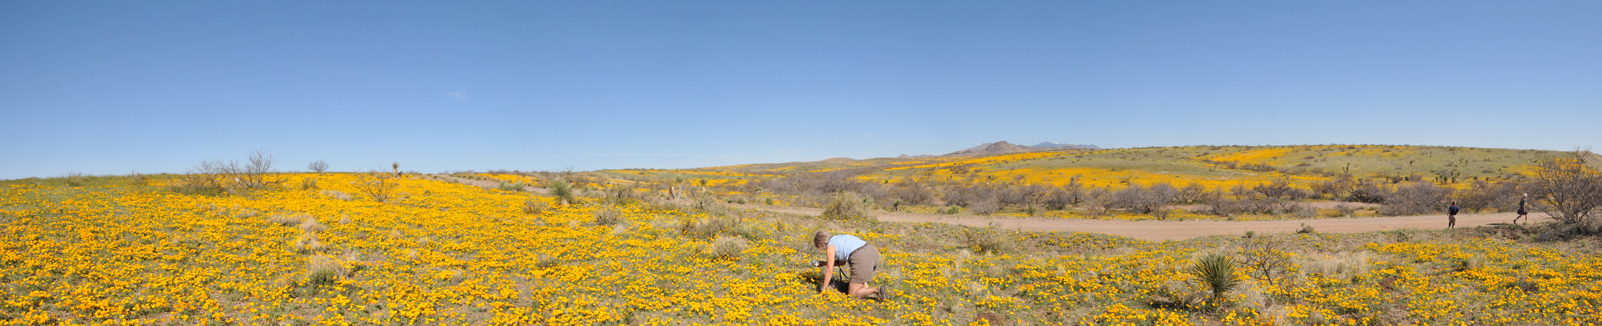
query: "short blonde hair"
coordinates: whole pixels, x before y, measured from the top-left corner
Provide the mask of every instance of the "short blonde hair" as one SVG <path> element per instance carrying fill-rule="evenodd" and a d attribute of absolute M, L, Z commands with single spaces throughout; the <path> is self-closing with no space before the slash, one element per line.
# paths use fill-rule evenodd
<path fill-rule="evenodd" d="M 831 234 L 825 231 L 817 231 L 814 236 L 814 244 L 816 248 L 821 249 L 825 248 L 832 236 Z"/>

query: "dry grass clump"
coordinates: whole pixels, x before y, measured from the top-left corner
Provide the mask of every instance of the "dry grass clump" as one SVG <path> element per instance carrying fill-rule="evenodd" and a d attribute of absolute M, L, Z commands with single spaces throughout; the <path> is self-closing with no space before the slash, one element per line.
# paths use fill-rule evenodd
<path fill-rule="evenodd" d="M 596 225 L 604 225 L 608 226 L 617 224 L 624 220 L 621 212 L 617 207 L 610 205 L 606 205 L 594 213 L 594 220 Z"/>
<path fill-rule="evenodd" d="M 314 233 L 323 231 L 327 229 L 327 227 L 319 222 L 314 217 L 306 216 L 300 222 L 297 228 L 306 233 Z"/>
<path fill-rule="evenodd" d="M 531 214 L 541 214 L 550 209 L 550 205 L 544 201 L 532 198 L 524 201 L 523 205 L 521 209 L 524 213 Z"/>
<path fill-rule="evenodd" d="M 964 228 L 961 232 L 961 238 L 964 245 L 975 252 L 982 253 L 1005 253 L 1013 251 L 1018 246 L 1014 238 L 1009 234 L 1002 232 L 997 228 L 993 226 L 981 228 Z"/>
<path fill-rule="evenodd" d="M 342 260 L 337 257 L 326 255 L 315 255 L 308 258 L 307 268 L 307 272 L 309 279 L 307 284 L 316 285 L 332 285 L 340 278 L 345 276 L 347 270 Z"/>
<path fill-rule="evenodd" d="M 1336 279 L 1348 279 L 1367 274 L 1371 268 L 1370 260 L 1372 256 L 1367 250 L 1349 253 L 1343 253 L 1338 255 L 1318 254 L 1305 254 L 1295 259 L 1297 265 L 1301 267 L 1300 271 L 1306 275 L 1314 275 Z"/>
<path fill-rule="evenodd" d="M 344 201 L 348 201 L 353 198 L 349 195 L 340 191 L 332 190 L 322 190 L 320 193 L 321 195 L 340 200 Z"/>
<path fill-rule="evenodd" d="M 712 241 L 708 248 L 708 254 L 712 259 L 729 260 L 738 260 L 739 256 L 748 248 L 749 242 L 745 239 L 740 237 L 726 236 L 720 236 Z"/>
<path fill-rule="evenodd" d="M 295 239 L 291 246 L 291 248 L 298 252 L 313 252 L 321 250 L 325 247 L 318 239 L 317 234 L 313 233 L 303 233 Z"/>

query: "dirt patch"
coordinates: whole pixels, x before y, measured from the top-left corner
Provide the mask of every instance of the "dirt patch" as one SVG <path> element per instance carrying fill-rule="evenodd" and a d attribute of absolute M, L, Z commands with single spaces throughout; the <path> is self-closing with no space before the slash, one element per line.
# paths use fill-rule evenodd
<path fill-rule="evenodd" d="M 474 186 L 495 188 L 499 186 L 499 182 L 494 181 L 470 179 L 456 177 L 444 174 L 437 174 L 433 176 L 449 181 Z M 547 189 L 530 185 L 524 185 L 524 191 L 545 195 L 549 192 Z"/>
<path fill-rule="evenodd" d="M 879 221 L 917 223 L 928 222 L 975 226 L 986 226 L 994 224 L 1005 229 L 1042 232 L 1055 231 L 1100 233 L 1124 236 L 1150 241 L 1178 240 L 1215 235 L 1244 234 L 1247 230 L 1262 234 L 1291 233 L 1301 229 L 1303 224 L 1314 227 L 1315 232 L 1354 233 L 1403 229 L 1444 229 L 1447 223 L 1447 215 L 1432 215 L 1416 216 L 1265 221 L 1143 221 L 1043 218 L 997 217 L 936 215 L 888 212 L 878 212 Z M 1464 228 L 1510 222 L 1516 213 L 1498 213 L 1490 214 L 1458 215 L 1457 227 Z M 793 214 L 818 215 L 823 211 L 818 208 L 784 207 L 753 205 L 740 205 L 741 207 Z"/>

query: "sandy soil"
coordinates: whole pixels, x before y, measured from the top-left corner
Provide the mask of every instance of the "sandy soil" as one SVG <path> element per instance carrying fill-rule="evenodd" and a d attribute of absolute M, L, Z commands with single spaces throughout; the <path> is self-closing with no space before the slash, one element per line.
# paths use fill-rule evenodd
<path fill-rule="evenodd" d="M 961 216 L 879 212 L 879 221 L 916 223 L 930 222 L 977 226 L 996 225 L 1001 228 L 1028 231 L 1067 231 L 1101 233 L 1131 237 L 1151 241 L 1178 240 L 1211 235 L 1242 234 L 1248 230 L 1261 234 L 1288 233 L 1295 232 L 1305 223 L 1319 232 L 1352 233 L 1401 229 L 1444 229 L 1447 223 L 1447 215 L 1404 216 L 1399 217 L 1352 218 L 1264 221 L 1137 221 L 1080 219 Z M 1517 215 L 1513 213 L 1498 213 L 1494 214 L 1462 214 L 1458 216 L 1457 227 L 1470 227 L 1509 222 Z M 823 209 L 807 208 L 746 205 L 741 207 L 788 213 L 812 215 L 820 215 Z"/>

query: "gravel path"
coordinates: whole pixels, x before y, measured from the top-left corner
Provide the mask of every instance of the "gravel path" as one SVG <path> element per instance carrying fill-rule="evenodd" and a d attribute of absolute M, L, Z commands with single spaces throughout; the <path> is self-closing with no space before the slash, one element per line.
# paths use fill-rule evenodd
<path fill-rule="evenodd" d="M 1353 233 L 1402 229 L 1445 229 L 1447 222 L 1447 215 L 1354 218 L 1260 221 L 1142 221 L 1078 219 L 962 216 L 880 212 L 878 216 L 879 221 L 920 223 L 930 222 L 977 226 L 996 224 L 1001 228 L 1027 231 L 1068 231 L 1098 233 L 1126 236 L 1149 241 L 1178 240 L 1211 235 L 1244 234 L 1247 230 L 1261 234 L 1290 233 L 1300 229 L 1304 223 L 1313 227 L 1318 232 Z M 1517 215 L 1513 213 L 1496 213 L 1492 214 L 1462 214 L 1458 216 L 1457 227 L 1464 228 L 1510 222 Z M 823 209 L 750 205 L 740 207 L 796 214 L 819 215 Z"/>

